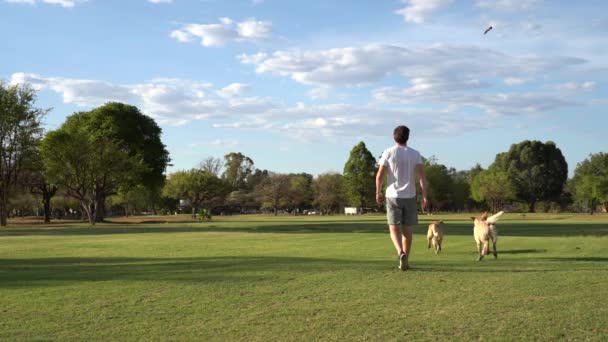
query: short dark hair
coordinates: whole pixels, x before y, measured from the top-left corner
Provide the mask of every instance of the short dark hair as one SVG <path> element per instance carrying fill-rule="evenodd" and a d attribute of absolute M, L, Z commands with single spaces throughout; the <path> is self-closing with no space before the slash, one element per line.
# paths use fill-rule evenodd
<path fill-rule="evenodd" d="M 394 133 L 393 134 L 395 142 L 399 144 L 405 144 L 408 140 L 410 131 L 408 127 L 404 126 L 399 126 L 394 129 Z"/>

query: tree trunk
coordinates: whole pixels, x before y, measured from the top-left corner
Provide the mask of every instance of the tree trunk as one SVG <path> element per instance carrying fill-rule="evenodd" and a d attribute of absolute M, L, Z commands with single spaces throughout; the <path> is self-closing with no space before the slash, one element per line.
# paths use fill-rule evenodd
<path fill-rule="evenodd" d="M 95 212 L 94 205 L 92 204 L 86 203 L 85 201 L 81 201 L 81 207 L 83 210 L 90 225 L 95 225 Z"/>
<path fill-rule="evenodd" d="M 99 191 L 96 195 L 95 204 L 95 222 L 99 223 L 104 222 L 105 214 L 105 203 L 106 197 L 104 192 L 103 191 Z"/>
<path fill-rule="evenodd" d="M 52 197 L 56 194 L 57 188 L 57 187 L 52 185 L 48 186 L 45 184 L 41 187 L 42 192 L 44 211 L 44 223 L 50 223 L 51 221 L 51 214 L 52 216 L 51 207 L 51 201 Z"/>
<path fill-rule="evenodd" d="M 0 226 L 5 227 L 3 226 L 7 226 L 8 222 L 8 197 L 6 192 L 2 190 L 0 190 Z"/>
<path fill-rule="evenodd" d="M 278 212 L 277 207 L 274 207 L 274 216 L 278 216 Z"/>
<path fill-rule="evenodd" d="M 529 202 L 529 212 L 531 213 L 535 213 L 535 210 L 536 200 L 533 200 Z"/>
<path fill-rule="evenodd" d="M 51 213 L 50 198 L 47 198 L 46 195 L 43 199 L 44 213 L 44 223 L 50 223 L 51 221 Z"/>

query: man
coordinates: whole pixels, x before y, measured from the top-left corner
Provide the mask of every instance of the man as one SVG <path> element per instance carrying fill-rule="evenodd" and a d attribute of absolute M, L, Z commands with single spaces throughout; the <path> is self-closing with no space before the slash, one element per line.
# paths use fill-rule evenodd
<path fill-rule="evenodd" d="M 399 257 L 399 267 L 403 272 L 409 268 L 409 258 L 412 241 L 412 226 L 418 223 L 416 192 L 416 181 L 419 182 L 423 197 L 421 203 L 422 211 L 427 205 L 427 186 L 422 163 L 422 158 L 419 152 L 407 146 L 410 130 L 405 126 L 399 126 L 394 129 L 393 135 L 396 145 L 385 150 L 379 161 L 379 167 L 376 177 L 376 201 L 381 206 L 383 202 L 382 188 L 385 174 L 388 174 L 386 193 L 386 201 L 387 217 L 391 239 Z"/>

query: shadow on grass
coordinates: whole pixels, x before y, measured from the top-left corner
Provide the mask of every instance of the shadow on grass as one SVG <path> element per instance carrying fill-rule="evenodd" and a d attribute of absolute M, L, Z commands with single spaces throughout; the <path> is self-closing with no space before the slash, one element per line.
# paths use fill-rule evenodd
<path fill-rule="evenodd" d="M 541 258 L 544 260 L 560 262 L 608 262 L 608 257 L 553 257 L 549 258 Z"/>
<path fill-rule="evenodd" d="M 502 223 L 497 224 L 498 236 L 505 236 L 542 237 L 560 237 L 583 236 L 608 236 L 608 223 L 604 224 L 591 223 L 582 223 L 570 224 L 561 222 L 552 224 L 543 222 L 543 223 Z M 473 224 L 454 223 L 446 222 L 445 227 L 445 235 L 473 235 Z"/>
<path fill-rule="evenodd" d="M 336 274 L 343 271 L 354 271 L 366 274 L 378 272 L 399 272 L 393 259 L 379 260 L 357 260 L 326 258 L 255 256 L 234 257 L 159 258 L 134 258 L 120 257 L 76 258 L 0 259 L 0 288 L 20 288 L 65 285 L 84 282 L 117 281 L 162 281 L 192 283 L 226 283 L 234 285 L 273 281 L 289 281 L 308 274 L 317 274 L 325 272 Z M 431 263 L 422 261 L 414 263 L 411 272 L 487 273 L 523 273 L 564 271 L 562 267 L 524 266 L 490 260 L 479 263 L 472 260 L 470 263 L 452 264 Z M 563 261 L 572 261 L 605 262 L 608 258 L 567 258 Z M 608 271 L 602 268 L 594 268 L 590 263 L 590 268 L 578 268 L 568 272 L 590 271 Z M 557 258 L 549 260 L 561 261 Z"/>
<path fill-rule="evenodd" d="M 525 249 L 521 250 L 498 250 L 498 254 L 524 254 L 541 253 L 545 253 L 548 251 L 545 249 Z"/>
<path fill-rule="evenodd" d="M 296 234 L 325 233 L 369 233 L 386 234 L 388 230 L 385 221 L 379 220 L 309 221 L 304 219 L 291 221 L 287 220 L 268 221 L 260 220 L 217 221 L 202 223 L 191 223 L 187 225 L 182 223 L 154 224 L 130 224 L 112 223 L 93 226 L 72 225 L 20 227 L 0 229 L 0 236 L 89 235 L 124 234 L 157 233 L 177 233 L 208 232 L 235 233 L 292 233 Z M 608 236 L 608 224 L 588 223 L 566 224 L 557 222 L 553 223 L 514 223 L 506 222 L 498 225 L 499 236 L 543 237 L 600 236 Z M 473 232 L 472 224 L 460 221 L 454 222 L 447 221 L 444 226 L 446 236 L 472 236 Z M 426 222 L 414 227 L 414 232 L 418 234 L 426 234 Z"/>

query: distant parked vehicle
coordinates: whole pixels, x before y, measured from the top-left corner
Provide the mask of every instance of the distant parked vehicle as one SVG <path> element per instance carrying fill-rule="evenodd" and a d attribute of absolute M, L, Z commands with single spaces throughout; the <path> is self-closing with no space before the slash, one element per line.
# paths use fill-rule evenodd
<path fill-rule="evenodd" d="M 361 208 L 353 207 L 345 207 L 344 209 L 344 213 L 347 215 L 358 215 L 362 213 Z"/>

